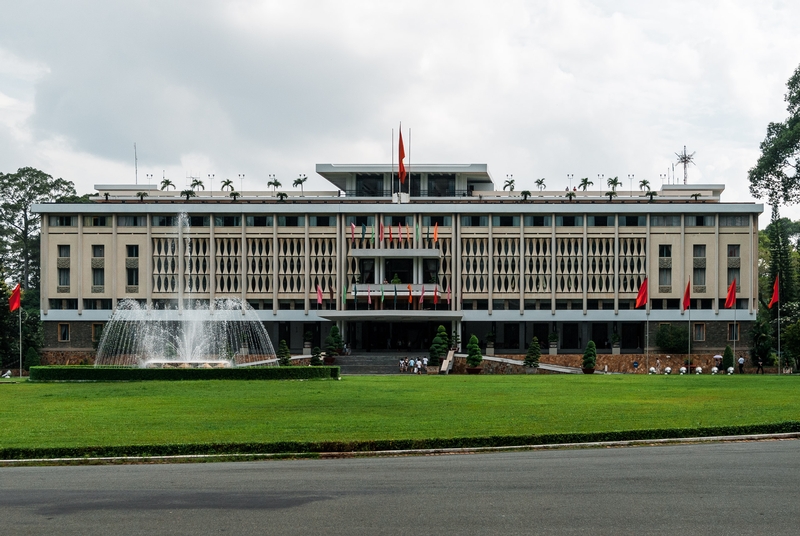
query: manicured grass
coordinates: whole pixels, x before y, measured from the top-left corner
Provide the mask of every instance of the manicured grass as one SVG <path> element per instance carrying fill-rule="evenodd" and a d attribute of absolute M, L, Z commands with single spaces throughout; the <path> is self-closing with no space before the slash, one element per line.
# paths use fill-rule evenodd
<path fill-rule="evenodd" d="M 25 383 L 0 387 L 0 448 L 24 448 L 246 442 L 392 440 L 565 433 L 748 425 L 800 420 L 800 405 L 796 403 L 800 379 L 794 377 L 754 376 L 651 376 L 613 375 L 575 376 L 539 375 L 535 376 L 436 376 L 346 377 L 340 381 L 210 381 L 48 384 Z"/>

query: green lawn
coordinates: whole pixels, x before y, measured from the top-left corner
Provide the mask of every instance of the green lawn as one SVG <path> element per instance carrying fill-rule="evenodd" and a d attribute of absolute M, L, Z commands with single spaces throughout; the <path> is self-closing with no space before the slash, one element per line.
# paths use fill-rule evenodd
<path fill-rule="evenodd" d="M 798 378 L 769 376 L 667 376 L 599 375 L 589 376 L 434 376 L 346 377 L 340 381 L 212 381 L 105 383 L 26 383 L 0 386 L 0 448 L 64 447 L 194 443 L 416 439 L 677 428 L 776 423 L 786 421 L 800 421 L 800 410 L 796 401 L 800 385 Z"/>

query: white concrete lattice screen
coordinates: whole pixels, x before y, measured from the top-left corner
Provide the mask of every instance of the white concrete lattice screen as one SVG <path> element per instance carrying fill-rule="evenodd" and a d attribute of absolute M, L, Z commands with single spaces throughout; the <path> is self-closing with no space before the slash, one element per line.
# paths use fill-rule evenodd
<path fill-rule="evenodd" d="M 526 275 L 525 280 L 526 284 L 524 289 L 526 293 L 544 293 L 549 291 L 551 274 L 551 238 L 529 238 L 525 240 L 525 249 Z"/>
<path fill-rule="evenodd" d="M 217 270 L 215 275 L 216 283 L 215 291 L 219 293 L 239 293 L 241 290 L 241 276 L 242 272 L 241 259 L 241 238 L 226 238 L 215 238 L 215 243 Z"/>
<path fill-rule="evenodd" d="M 177 292 L 178 249 L 177 246 L 177 238 L 153 238 L 153 293 L 172 293 Z"/>
<path fill-rule="evenodd" d="M 469 293 L 483 293 L 488 292 L 488 268 L 489 264 L 488 253 L 488 244 L 486 238 L 462 238 L 462 292 Z"/>
<path fill-rule="evenodd" d="M 583 250 L 583 238 L 574 237 L 557 239 L 556 276 L 556 288 L 559 293 L 581 293 L 583 290 Z"/>
<path fill-rule="evenodd" d="M 250 238 L 247 240 L 248 282 L 247 292 L 253 294 L 263 294 L 271 292 L 272 288 L 272 279 L 273 275 L 272 266 L 273 243 L 271 238 Z"/>

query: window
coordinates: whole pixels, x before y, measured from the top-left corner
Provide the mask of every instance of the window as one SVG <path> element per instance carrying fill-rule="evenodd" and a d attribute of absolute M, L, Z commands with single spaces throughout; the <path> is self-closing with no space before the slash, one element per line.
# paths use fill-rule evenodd
<path fill-rule="evenodd" d="M 100 268 L 92 268 L 92 286 L 104 286 L 104 269 Z"/>
<path fill-rule="evenodd" d="M 588 218 L 588 226 L 595 227 L 601 227 L 614 226 L 614 217 L 605 215 L 589 215 Z"/>
<path fill-rule="evenodd" d="M 699 262 L 695 262 L 694 265 L 692 278 L 694 286 L 704 286 L 706 283 L 706 269 L 704 264 L 701 266 Z M 702 244 L 693 244 L 693 255 L 694 259 L 701 259 L 705 262 L 706 252 L 706 245 Z"/>
<path fill-rule="evenodd" d="M 70 286 L 70 268 L 58 268 L 58 286 L 66 286 L 66 287 Z"/>
<path fill-rule="evenodd" d="M 697 244 L 693 245 L 693 257 L 698 258 L 705 258 L 706 256 L 706 245 L 702 244 Z"/>
<path fill-rule="evenodd" d="M 671 268 L 659 268 L 659 286 L 671 286 Z"/>
<path fill-rule="evenodd" d="M 125 283 L 129 286 L 139 286 L 139 268 L 126 268 L 127 283 Z"/>
<path fill-rule="evenodd" d="M 336 225 L 335 217 L 331 216 L 309 216 L 309 225 L 313 227 L 330 227 Z M 355 224 L 359 227 L 363 224 Z M 366 226 L 366 223 L 362 225 Z"/>
<path fill-rule="evenodd" d="M 738 244 L 729 244 L 727 248 L 727 256 L 730 258 L 736 258 L 740 257 L 740 245 Z"/>
<path fill-rule="evenodd" d="M 49 299 L 50 309 L 57 310 L 78 310 L 78 299 Z"/>
<path fill-rule="evenodd" d="M 488 216 L 461 216 L 461 226 L 466 227 L 477 227 L 488 226 Z"/>
<path fill-rule="evenodd" d="M 619 216 L 619 225 L 629 227 L 629 226 L 642 227 L 646 227 L 646 217 L 642 215 L 641 216 L 637 216 Z"/>
<path fill-rule="evenodd" d="M 100 258 L 104 257 L 104 245 L 92 245 L 92 257 L 99 258 Z"/>
<path fill-rule="evenodd" d="M 671 245 L 659 245 L 659 257 L 666 258 L 671 258 Z"/>
<path fill-rule="evenodd" d="M 77 225 L 77 216 L 50 216 L 48 221 L 50 226 L 57 227 L 62 227 L 69 226 L 73 227 Z"/>
<path fill-rule="evenodd" d="M 146 216 L 118 216 L 117 218 L 118 226 L 123 227 L 146 227 Z"/>
<path fill-rule="evenodd" d="M 727 285 L 730 286 L 735 279 L 737 282 L 737 287 L 740 286 L 741 281 L 740 272 L 740 268 L 736 267 L 729 267 L 727 270 Z"/>
<path fill-rule="evenodd" d="M 413 216 L 393 216 L 385 215 L 384 218 L 384 225 L 388 226 L 389 225 L 393 225 L 395 226 L 399 224 L 406 225 L 413 225 Z"/>
<path fill-rule="evenodd" d="M 188 221 L 190 227 L 205 227 L 209 226 L 210 222 L 210 216 L 189 216 Z"/>
<path fill-rule="evenodd" d="M 126 245 L 126 256 L 129 258 L 138 258 L 139 256 L 139 246 L 137 245 Z"/>
<path fill-rule="evenodd" d="M 111 222 L 111 217 L 107 216 L 84 216 L 83 224 L 87 227 L 103 227 L 110 226 Z"/>
<path fill-rule="evenodd" d="M 70 245 L 58 245 L 58 257 L 62 257 L 66 258 L 70 257 Z"/>
<path fill-rule="evenodd" d="M 176 226 L 177 222 L 177 217 L 173 215 L 171 216 L 165 216 L 160 215 L 156 216 L 152 216 L 152 226 L 166 226 L 171 227 Z"/>
<path fill-rule="evenodd" d="M 355 176 L 356 182 L 356 190 L 355 195 L 361 197 L 365 196 L 372 197 L 379 197 L 383 196 L 384 182 L 383 174 L 376 174 L 360 173 Z"/>
<path fill-rule="evenodd" d="M 89 310 L 108 310 L 112 309 L 112 299 L 83 299 L 84 309 Z"/>
<path fill-rule="evenodd" d="M 58 324 L 58 342 L 68 342 L 70 339 L 70 325 L 65 323 L 66 324 Z"/>
<path fill-rule="evenodd" d="M 422 221 L 422 226 L 433 226 L 437 224 L 441 227 L 442 226 L 452 226 L 452 216 L 423 216 Z"/>
<path fill-rule="evenodd" d="M 269 227 L 273 226 L 273 216 L 259 216 L 253 215 L 246 217 L 246 226 L 252 226 Z"/>
<path fill-rule="evenodd" d="M 355 216 L 351 215 L 346 217 L 346 225 L 349 226 L 352 224 L 359 226 L 363 225 L 372 226 L 374 225 L 374 216 L 360 215 Z M 335 225 L 335 219 L 334 222 L 332 225 Z"/>
<path fill-rule="evenodd" d="M 693 277 L 692 282 L 693 286 L 706 286 L 706 268 L 694 267 L 693 270 Z"/>
<path fill-rule="evenodd" d="M 713 227 L 715 224 L 715 216 L 711 215 L 685 215 L 685 225 L 688 227 Z"/>
<path fill-rule="evenodd" d="M 305 223 L 304 216 L 278 216 L 278 226 L 287 227 L 304 227 Z"/>
<path fill-rule="evenodd" d="M 445 196 L 450 197 L 455 195 L 455 174 L 448 174 L 444 173 L 440 174 L 432 174 L 434 173 L 428 175 L 428 197 L 434 197 L 438 196 L 441 197 Z"/>
<path fill-rule="evenodd" d="M 556 216 L 556 226 L 570 227 L 583 226 L 583 216 L 565 216 Z"/>
<path fill-rule="evenodd" d="M 101 323 L 93 323 L 92 326 L 92 340 L 93 342 L 97 342 L 101 339 L 103 327 L 104 325 Z"/>
<path fill-rule="evenodd" d="M 739 323 L 738 322 L 734 323 L 728 323 L 728 341 L 739 341 Z"/>
<path fill-rule="evenodd" d="M 548 227 L 552 225 L 552 217 L 548 215 L 546 216 L 525 216 L 524 221 L 524 226 L 548 226 Z"/>
<path fill-rule="evenodd" d="M 680 216 L 674 215 L 651 215 L 651 226 L 656 226 L 679 227 L 680 225 Z"/>
<path fill-rule="evenodd" d="M 719 215 L 719 223 L 721 227 L 748 227 L 750 218 L 747 214 L 741 214 L 739 215 Z"/>
<path fill-rule="evenodd" d="M 218 215 L 214 215 L 214 225 L 221 227 L 236 227 L 241 226 L 241 215 L 232 215 L 228 216 Z"/>
<path fill-rule="evenodd" d="M 705 341 L 705 329 L 706 327 L 704 323 L 695 323 L 693 326 L 693 340 L 696 341 L 701 342 Z"/>
<path fill-rule="evenodd" d="M 519 227 L 519 216 L 492 216 L 492 225 L 500 227 Z"/>

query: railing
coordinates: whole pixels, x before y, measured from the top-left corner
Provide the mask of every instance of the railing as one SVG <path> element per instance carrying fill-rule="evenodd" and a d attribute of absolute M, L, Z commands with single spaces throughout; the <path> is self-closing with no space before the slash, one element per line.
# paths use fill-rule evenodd
<path fill-rule="evenodd" d="M 451 189 L 431 191 L 429 190 L 412 190 L 410 196 L 415 198 L 422 197 L 468 197 L 474 195 L 472 190 L 459 190 Z M 345 190 L 346 197 L 392 197 L 392 190 L 380 190 L 378 191 L 365 189 Z"/>

